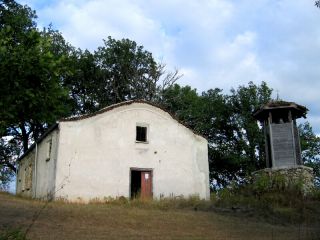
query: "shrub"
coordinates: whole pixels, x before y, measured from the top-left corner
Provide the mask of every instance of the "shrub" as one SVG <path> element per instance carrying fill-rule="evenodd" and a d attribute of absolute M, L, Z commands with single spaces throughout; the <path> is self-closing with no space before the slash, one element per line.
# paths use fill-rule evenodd
<path fill-rule="evenodd" d="M 27 238 L 25 236 L 24 232 L 20 229 L 4 229 L 6 230 L 2 233 L 0 233 L 0 240 L 26 240 Z"/>

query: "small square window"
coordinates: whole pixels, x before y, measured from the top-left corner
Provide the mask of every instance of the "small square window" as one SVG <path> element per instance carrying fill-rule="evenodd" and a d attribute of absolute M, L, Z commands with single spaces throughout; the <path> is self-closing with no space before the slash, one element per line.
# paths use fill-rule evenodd
<path fill-rule="evenodd" d="M 141 126 L 136 126 L 136 141 L 141 142 L 147 142 L 147 127 Z"/>

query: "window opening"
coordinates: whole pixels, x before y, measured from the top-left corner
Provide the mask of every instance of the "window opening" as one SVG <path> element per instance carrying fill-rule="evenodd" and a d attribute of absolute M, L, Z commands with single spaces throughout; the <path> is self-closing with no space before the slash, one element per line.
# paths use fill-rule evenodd
<path fill-rule="evenodd" d="M 52 139 L 50 139 L 47 143 L 48 145 L 46 161 L 48 162 L 49 161 L 51 157 L 52 143 Z"/>
<path fill-rule="evenodd" d="M 272 116 L 272 123 L 277 124 L 281 124 L 290 122 L 289 119 L 287 112 L 274 112 Z"/>
<path fill-rule="evenodd" d="M 136 126 L 136 141 L 143 142 L 147 142 L 147 127 L 140 126 Z"/>

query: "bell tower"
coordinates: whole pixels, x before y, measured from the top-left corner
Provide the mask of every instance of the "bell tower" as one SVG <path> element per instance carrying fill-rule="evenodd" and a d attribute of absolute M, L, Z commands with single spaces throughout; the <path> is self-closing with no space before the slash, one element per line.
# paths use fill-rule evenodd
<path fill-rule="evenodd" d="M 308 109 L 305 107 L 292 102 L 276 101 L 264 105 L 259 109 L 254 112 L 253 116 L 263 124 L 265 140 L 266 167 L 271 169 L 297 167 L 302 164 L 301 155 L 301 150 L 298 130 L 296 120 L 301 117 L 305 118 Z"/>

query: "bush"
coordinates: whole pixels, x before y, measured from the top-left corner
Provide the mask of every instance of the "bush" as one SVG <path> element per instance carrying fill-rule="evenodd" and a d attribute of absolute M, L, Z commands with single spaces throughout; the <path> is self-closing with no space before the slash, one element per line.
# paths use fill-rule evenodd
<path fill-rule="evenodd" d="M 4 229 L 6 230 L 2 233 L 0 233 L 0 240 L 26 240 L 27 238 L 26 239 L 25 235 L 21 229 Z"/>

